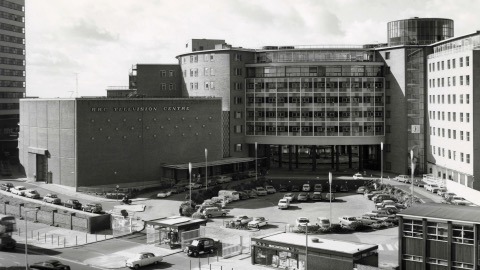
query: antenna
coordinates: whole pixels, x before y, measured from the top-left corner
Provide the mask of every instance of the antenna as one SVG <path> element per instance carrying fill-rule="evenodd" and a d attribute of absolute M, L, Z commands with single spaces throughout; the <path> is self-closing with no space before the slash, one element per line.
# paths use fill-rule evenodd
<path fill-rule="evenodd" d="M 79 73 L 74 73 L 76 77 L 76 86 L 75 97 L 78 97 L 78 77 Z"/>

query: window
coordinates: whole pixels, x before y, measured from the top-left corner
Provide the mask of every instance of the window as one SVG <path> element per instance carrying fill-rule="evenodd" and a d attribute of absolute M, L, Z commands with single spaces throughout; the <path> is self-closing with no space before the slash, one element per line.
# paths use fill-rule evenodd
<path fill-rule="evenodd" d="M 463 162 L 464 162 L 464 153 L 460 153 L 460 161 Z"/>
<path fill-rule="evenodd" d="M 448 136 L 448 138 L 451 138 L 451 129 L 449 129 L 447 130 Z"/>
<path fill-rule="evenodd" d="M 441 86 L 444 87 L 444 78 L 441 78 Z"/>
<path fill-rule="evenodd" d="M 213 89 L 211 90 L 215 89 L 214 82 L 212 82 L 214 81 L 210 82 L 210 89 Z"/>
<path fill-rule="evenodd" d="M 209 82 L 205 82 L 205 84 L 204 89 L 207 90 L 209 89 Z"/>
<path fill-rule="evenodd" d="M 238 76 L 242 75 L 242 68 L 234 68 L 234 75 Z"/>
<path fill-rule="evenodd" d="M 474 269 L 474 265 L 469 263 L 459 262 L 453 262 L 452 260 L 452 265 L 453 269 Z"/>
<path fill-rule="evenodd" d="M 175 88 L 173 83 L 170 83 L 169 86 L 169 90 L 174 90 L 174 88 Z"/>
<path fill-rule="evenodd" d="M 468 244 L 473 244 L 474 242 L 474 237 L 473 226 L 469 225 L 456 224 L 452 224 L 452 241 L 457 243 Z"/>
<path fill-rule="evenodd" d="M 445 130 L 446 129 L 442 128 L 442 137 L 445 137 Z"/>
<path fill-rule="evenodd" d="M 412 261 L 419 262 L 423 262 L 423 258 L 420 256 L 412 255 L 404 254 L 403 256 L 403 260 Z"/>
<path fill-rule="evenodd" d="M 470 117 L 470 113 L 466 113 L 466 122 L 469 123 Z"/>
<path fill-rule="evenodd" d="M 454 75 L 452 78 L 452 85 L 455 86 L 456 86 L 456 78 Z"/>
<path fill-rule="evenodd" d="M 234 127 L 235 130 L 235 133 L 242 133 L 242 125 L 235 125 L 235 129 Z"/>
<path fill-rule="evenodd" d="M 236 82 L 238 83 L 234 83 L 234 90 L 242 90 L 242 83 Z"/>
<path fill-rule="evenodd" d="M 234 97 L 234 104 L 242 104 L 242 97 Z"/>
<path fill-rule="evenodd" d="M 435 71 L 435 63 L 432 63 L 432 71 Z"/>
<path fill-rule="evenodd" d="M 214 60 L 214 54 L 210 54 L 210 61 L 213 62 Z"/>
<path fill-rule="evenodd" d="M 451 112 L 448 112 L 448 121 L 451 121 Z"/>
<path fill-rule="evenodd" d="M 390 59 L 390 52 L 386 52 L 385 55 L 385 59 L 388 59 L 386 60 Z"/>
<path fill-rule="evenodd" d="M 464 136 L 464 132 L 462 131 L 460 131 L 460 140 L 463 140 Z"/>
<path fill-rule="evenodd" d="M 459 66 L 462 67 L 463 67 L 463 57 L 460 57 L 459 60 Z"/>
<path fill-rule="evenodd" d="M 432 264 L 439 265 L 448 266 L 448 261 L 440 259 L 432 258 L 427 258 L 427 262 L 428 264 Z"/>
<path fill-rule="evenodd" d="M 469 104 L 469 94 L 466 94 L 466 104 Z"/>
<path fill-rule="evenodd" d="M 444 122 L 445 118 L 445 112 L 442 112 L 442 119 Z"/>
<path fill-rule="evenodd" d="M 452 130 L 453 135 L 453 139 L 456 139 L 456 130 Z"/>
<path fill-rule="evenodd" d="M 420 220 L 413 220 L 405 219 L 403 225 L 403 236 L 408 237 L 422 238 L 423 236 L 423 228 L 422 221 Z"/>
<path fill-rule="evenodd" d="M 451 150 L 448 150 L 448 159 L 451 159 L 452 155 L 451 157 Z"/>
<path fill-rule="evenodd" d="M 204 57 L 204 62 L 208 62 L 210 59 L 210 55 L 209 54 L 205 54 Z"/>
<path fill-rule="evenodd" d="M 174 77 L 174 71 L 173 70 L 169 70 L 169 77 Z"/>
<path fill-rule="evenodd" d="M 456 94 L 452 95 L 452 100 L 453 98 L 452 103 L 455 104 L 456 104 L 456 95 L 454 95 Z"/>
<path fill-rule="evenodd" d="M 215 72 L 214 68 L 210 68 L 210 76 L 215 76 Z"/>
<path fill-rule="evenodd" d="M 441 69 L 444 70 L 444 61 L 441 61 Z"/>
<path fill-rule="evenodd" d="M 466 163 L 469 164 L 470 162 L 470 154 L 466 154 Z"/>
<path fill-rule="evenodd" d="M 447 95 L 447 101 L 449 105 L 451 102 L 450 95 Z"/>
<path fill-rule="evenodd" d="M 191 55 L 190 58 L 190 63 L 193 63 L 193 55 Z"/>
<path fill-rule="evenodd" d="M 441 95 L 442 104 L 446 104 L 445 103 L 444 95 Z"/>
<path fill-rule="evenodd" d="M 463 122 L 463 113 L 460 113 L 460 122 Z"/>
<path fill-rule="evenodd" d="M 165 70 L 161 70 L 160 74 L 161 72 L 161 77 L 166 77 L 166 71 Z"/>
<path fill-rule="evenodd" d="M 451 63 L 450 60 L 447 60 L 447 69 L 450 69 L 451 68 L 450 63 Z"/>
<path fill-rule="evenodd" d="M 166 85 L 167 84 L 163 83 L 161 85 L 161 90 L 166 90 Z"/>
<path fill-rule="evenodd" d="M 234 114 L 235 119 L 241 119 L 242 117 L 242 112 L 240 111 L 235 112 L 235 116 Z"/>
<path fill-rule="evenodd" d="M 198 90 L 198 82 L 195 82 L 194 85 L 195 90 Z"/>
<path fill-rule="evenodd" d="M 461 94 L 460 97 L 460 104 L 463 104 L 463 94 Z"/>
<path fill-rule="evenodd" d="M 236 144 L 235 147 L 235 151 L 237 152 L 241 152 L 242 150 L 242 144 Z"/>
<path fill-rule="evenodd" d="M 447 241 L 448 233 L 448 224 L 446 223 L 428 222 L 427 225 L 427 239 L 432 240 L 443 241 Z"/>
<path fill-rule="evenodd" d="M 209 73 L 209 69 L 210 68 L 206 67 L 204 69 L 204 76 L 209 76 L 210 72 Z"/>
<path fill-rule="evenodd" d="M 470 132 L 466 132 L 466 141 L 470 141 Z"/>
<path fill-rule="evenodd" d="M 190 77 L 193 77 L 194 75 L 194 69 L 190 69 Z"/>
<path fill-rule="evenodd" d="M 198 55 L 195 55 L 194 58 L 194 62 L 197 63 L 198 61 Z"/>
<path fill-rule="evenodd" d="M 240 54 L 235 54 L 235 61 L 242 61 L 242 55 Z"/>
<path fill-rule="evenodd" d="M 470 85 L 470 76 L 468 75 L 466 75 L 466 83 L 465 81 L 466 85 Z"/>
<path fill-rule="evenodd" d="M 453 69 L 456 68 L 456 59 L 452 59 L 452 67 Z"/>
<path fill-rule="evenodd" d="M 463 76 L 460 76 L 460 85 L 463 85 Z"/>
<path fill-rule="evenodd" d="M 465 62 L 465 66 L 469 66 L 469 56 L 466 56 Z"/>
<path fill-rule="evenodd" d="M 437 70 L 440 70 L 440 62 L 437 62 Z"/>
<path fill-rule="evenodd" d="M 195 68 L 194 71 L 194 76 L 197 77 L 198 77 L 198 68 Z"/>

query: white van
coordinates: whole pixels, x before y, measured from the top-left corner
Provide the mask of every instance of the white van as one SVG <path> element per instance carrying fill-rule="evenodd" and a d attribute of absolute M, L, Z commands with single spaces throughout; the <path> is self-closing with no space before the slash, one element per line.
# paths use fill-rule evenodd
<path fill-rule="evenodd" d="M 239 194 L 237 191 L 233 190 L 221 190 L 218 192 L 218 196 L 220 197 L 225 196 L 225 197 L 229 197 L 233 200 L 231 201 L 238 201 L 240 199 Z"/>

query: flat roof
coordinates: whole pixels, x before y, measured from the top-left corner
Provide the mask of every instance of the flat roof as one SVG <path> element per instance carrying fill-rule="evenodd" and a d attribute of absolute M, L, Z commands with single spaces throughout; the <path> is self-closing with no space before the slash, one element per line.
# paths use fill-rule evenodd
<path fill-rule="evenodd" d="M 196 219 L 180 216 L 173 216 L 171 217 L 163 218 L 146 221 L 145 220 L 146 224 L 151 225 L 159 225 L 169 227 L 181 227 L 193 225 L 199 225 L 206 224 L 207 220 L 200 219 Z"/>
<path fill-rule="evenodd" d="M 330 251 L 352 255 L 366 251 L 374 250 L 378 249 L 378 245 L 344 241 L 331 239 L 326 239 L 320 238 L 315 235 L 308 235 L 308 248 L 313 248 L 326 251 Z M 290 245 L 295 245 L 305 247 L 306 241 L 304 234 L 288 233 L 281 232 L 283 233 L 271 234 L 267 235 L 255 238 L 255 239 L 259 240 L 263 240 Z M 311 240 L 316 237 L 319 241 L 315 243 Z"/>
<path fill-rule="evenodd" d="M 412 207 L 408 208 L 397 214 L 399 216 L 408 217 L 429 218 L 449 221 L 453 221 L 480 224 L 480 208 L 478 207 L 444 204 L 429 203 L 425 204 L 419 204 Z"/>

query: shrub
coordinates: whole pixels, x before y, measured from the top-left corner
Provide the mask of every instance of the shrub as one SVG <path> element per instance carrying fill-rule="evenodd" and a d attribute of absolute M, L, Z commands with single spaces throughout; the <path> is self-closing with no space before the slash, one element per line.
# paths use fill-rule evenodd
<path fill-rule="evenodd" d="M 370 226 L 364 224 L 364 223 L 357 221 L 353 222 L 348 226 L 348 227 L 355 231 L 365 231 L 371 228 L 370 227 Z"/>

